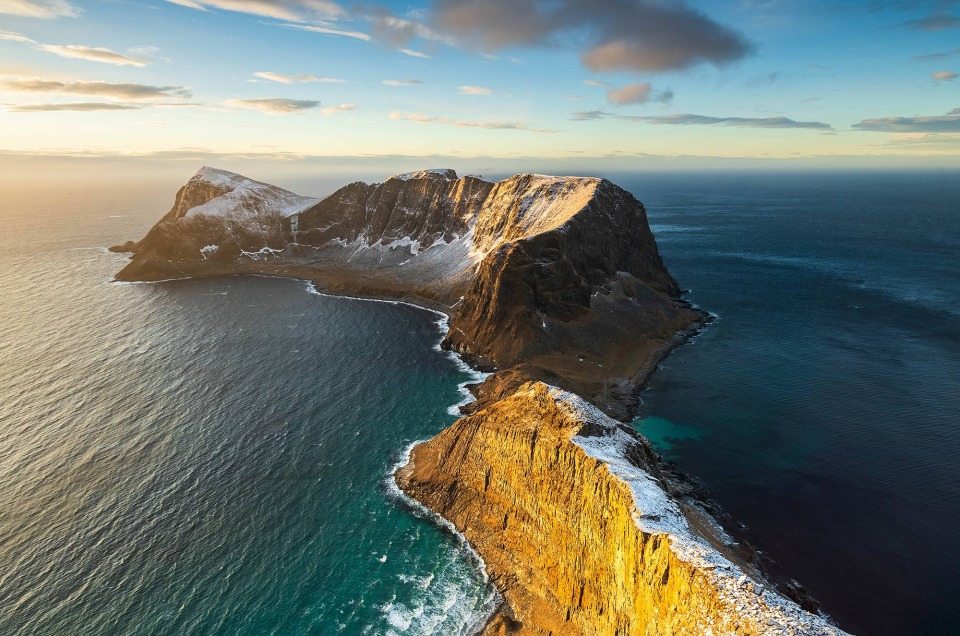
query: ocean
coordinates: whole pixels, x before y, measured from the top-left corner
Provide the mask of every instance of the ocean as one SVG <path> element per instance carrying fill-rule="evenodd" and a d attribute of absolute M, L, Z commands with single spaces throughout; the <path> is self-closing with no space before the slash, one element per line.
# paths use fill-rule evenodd
<path fill-rule="evenodd" d="M 957 174 L 840 174 L 623 177 L 622 184 L 643 198 L 667 268 L 689 292 L 688 299 L 719 316 L 696 340 L 670 354 L 650 381 L 636 425 L 684 470 L 702 480 L 732 519 L 747 527 L 737 533 L 780 564 L 779 572 L 800 581 L 842 627 L 858 635 L 956 635 L 960 592 L 960 403 L 960 179 Z"/>
<path fill-rule="evenodd" d="M 142 235 L 169 207 L 176 185 L 151 182 L 105 187 L 66 183 L 4 191 L 0 252 L 0 635 L 153 634 L 467 634 L 488 612 L 495 595 L 466 546 L 392 491 L 389 473 L 411 443 L 443 430 L 470 374 L 436 346 L 442 334 L 436 315 L 415 307 L 318 296 L 301 280 L 240 276 L 127 286 L 108 282 L 125 259 L 102 248 Z M 644 201 L 665 262 L 693 302 L 719 316 L 699 337 L 670 354 L 648 385 L 636 424 L 671 461 L 701 479 L 740 527 L 731 528 L 777 562 L 780 571 L 802 583 L 846 630 L 862 634 L 951 634 L 960 600 L 960 553 L 955 548 L 960 512 L 960 185 L 956 174 L 606 174 Z"/>

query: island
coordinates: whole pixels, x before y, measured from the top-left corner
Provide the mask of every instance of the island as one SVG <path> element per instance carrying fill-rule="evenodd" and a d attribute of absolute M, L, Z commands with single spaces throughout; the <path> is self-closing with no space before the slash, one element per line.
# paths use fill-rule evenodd
<path fill-rule="evenodd" d="M 144 281 L 231 274 L 264 274 L 306 279 L 324 293 L 413 303 L 446 314 L 449 327 L 441 345 L 488 375 L 470 389 L 477 400 L 460 408 L 464 416 L 432 439 L 414 446 L 394 477 L 402 492 L 450 522 L 482 559 L 502 602 L 481 633 L 488 635 L 843 634 L 795 584 L 776 586 L 764 573 L 753 549 L 737 543 L 720 525 L 716 508 L 696 482 L 662 462 L 648 441 L 626 424 L 636 411 L 639 389 L 669 351 L 702 328 L 710 316 L 686 301 L 662 262 L 642 204 L 633 195 L 605 179 L 521 174 L 496 182 L 443 169 L 396 175 L 379 184 L 351 183 L 322 199 L 308 198 L 225 171 L 204 167 L 181 188 L 170 211 L 140 240 L 110 249 L 133 254 L 116 280 Z"/>

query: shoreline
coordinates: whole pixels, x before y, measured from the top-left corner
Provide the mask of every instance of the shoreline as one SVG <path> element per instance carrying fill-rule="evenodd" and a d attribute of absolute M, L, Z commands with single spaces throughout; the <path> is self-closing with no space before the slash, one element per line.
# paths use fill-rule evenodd
<path fill-rule="evenodd" d="M 151 281 L 107 281 L 108 284 L 124 285 L 166 283 L 188 280 L 253 276 L 265 278 L 283 279 L 305 283 L 306 294 L 331 298 L 409 306 L 440 318 L 432 323 L 440 328 L 441 334 L 433 349 L 444 354 L 464 373 L 471 377 L 457 385 L 463 396 L 462 400 L 448 407 L 448 413 L 456 418 L 464 417 L 458 409 L 477 400 L 477 395 L 469 388 L 479 386 L 491 373 L 482 371 L 473 366 L 458 352 L 441 348 L 451 317 L 446 311 L 418 304 L 408 299 L 368 297 L 319 291 L 316 279 L 286 274 L 255 272 L 235 272 L 231 273 L 214 273 Z M 398 471 L 411 466 L 413 449 L 430 440 L 424 439 L 411 442 L 402 451 L 398 460 L 389 466 L 387 475 L 384 481 L 388 495 L 415 515 L 424 518 L 443 531 L 452 535 L 464 550 L 486 585 L 490 585 L 494 593 L 488 610 L 464 636 L 480 636 L 509 606 L 498 587 L 491 582 L 486 563 L 466 537 L 448 520 L 405 492 L 397 482 Z M 671 352 L 689 342 L 703 331 L 716 319 L 714 315 L 683 299 L 684 304 L 698 312 L 703 317 L 687 328 L 676 333 L 671 340 L 652 352 L 648 360 L 630 380 L 632 391 L 638 400 L 649 379 Z M 622 422 L 629 427 L 629 422 Z"/>

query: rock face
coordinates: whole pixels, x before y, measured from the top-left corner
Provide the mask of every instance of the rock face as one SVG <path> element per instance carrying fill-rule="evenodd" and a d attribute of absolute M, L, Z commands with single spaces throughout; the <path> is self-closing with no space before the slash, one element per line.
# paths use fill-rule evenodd
<path fill-rule="evenodd" d="M 641 384 L 667 352 L 706 317 L 679 298 L 679 288 L 662 263 L 641 202 L 604 179 L 518 175 L 495 183 L 444 169 L 395 176 L 380 184 L 352 183 L 319 201 L 225 172 L 204 167 L 180 191 L 171 210 L 141 239 L 112 249 L 134 253 L 118 280 L 146 280 L 239 273 L 273 274 L 305 278 L 329 293 L 408 300 L 446 312 L 451 323 L 442 345 L 494 373 L 472 390 L 478 400 L 464 409 L 469 415 L 412 451 L 411 461 L 396 474 L 403 491 L 454 523 L 483 558 L 507 605 L 486 627 L 486 634 L 625 636 L 663 634 L 840 634 L 834 627 L 774 593 L 707 512 L 688 496 L 691 485 L 674 483 L 644 439 L 600 412 L 628 419 Z"/>
<path fill-rule="evenodd" d="M 500 370 L 490 381 L 499 395 L 527 380 L 544 378 L 583 395 L 612 414 L 625 418 L 633 406 L 637 385 L 674 342 L 675 335 L 704 318 L 679 299 L 679 289 L 661 261 L 641 202 L 606 179 L 520 175 L 495 183 L 471 176 L 460 178 L 451 170 L 431 170 L 395 176 L 380 184 L 351 183 L 319 202 L 218 169 L 202 168 L 179 192 L 172 208 L 139 242 L 115 248 L 134 252 L 131 262 L 116 276 L 120 280 L 159 280 L 179 277 L 252 272 L 291 275 L 312 279 L 320 288 L 333 293 L 407 299 L 447 312 L 452 322 L 443 346 L 457 351 L 478 366 Z"/>
<path fill-rule="evenodd" d="M 704 511 L 673 500 L 650 445 L 630 429 L 615 422 L 574 395 L 537 383 L 528 383 L 512 395 L 471 416 L 463 418 L 431 440 L 415 447 L 407 464 L 397 474 L 398 484 L 409 494 L 452 522 L 484 560 L 489 574 L 511 608 L 489 623 L 486 634 L 602 636 L 721 634 L 754 635 L 840 634 L 844 633 L 775 593 L 748 564 L 738 563 L 729 539 Z"/>

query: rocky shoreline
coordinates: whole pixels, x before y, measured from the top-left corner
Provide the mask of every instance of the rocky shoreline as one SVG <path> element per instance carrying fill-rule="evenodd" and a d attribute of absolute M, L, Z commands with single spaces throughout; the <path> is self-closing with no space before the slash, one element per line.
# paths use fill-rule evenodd
<path fill-rule="evenodd" d="M 604 179 L 520 175 L 496 183 L 439 169 L 395 176 L 382 184 L 353 183 L 322 200 L 310 199 L 230 173 L 204 168 L 181 189 L 171 210 L 143 239 L 111 249 L 134 253 L 117 280 L 157 280 L 188 276 L 255 274 L 308 279 L 321 293 L 412 303 L 447 315 L 450 324 L 441 346 L 490 375 L 470 388 L 476 400 L 460 409 L 465 417 L 410 452 L 410 461 L 396 472 L 396 484 L 410 497 L 446 519 L 475 549 L 505 601 L 482 634 L 839 634 L 795 584 L 785 590 L 810 612 L 775 590 L 763 572 L 756 551 L 731 539 L 715 519 L 721 514 L 697 482 L 660 461 L 647 441 L 623 423 L 634 415 L 640 390 L 663 358 L 709 323 L 710 315 L 687 303 L 661 261 L 642 206 L 633 196 Z"/>

